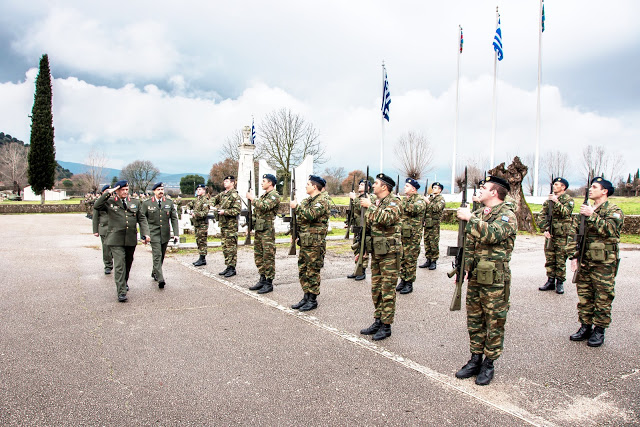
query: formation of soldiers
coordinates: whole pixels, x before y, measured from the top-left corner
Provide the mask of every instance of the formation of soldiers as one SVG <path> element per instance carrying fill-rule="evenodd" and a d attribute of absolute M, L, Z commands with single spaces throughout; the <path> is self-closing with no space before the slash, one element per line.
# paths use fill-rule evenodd
<path fill-rule="evenodd" d="M 420 184 L 410 177 L 405 180 L 403 199 L 393 192 L 397 182 L 380 172 L 372 184 L 366 179 L 360 181 L 358 191 L 350 193 L 351 209 L 359 209 L 361 215 L 351 215 L 347 225 L 354 234 L 354 259 L 364 267 L 346 278 L 364 280 L 370 262 L 372 302 L 374 306 L 373 323 L 359 332 L 380 341 L 390 336 L 395 314 L 396 294 L 407 294 L 413 292 L 421 241 L 424 237 L 426 262 L 419 266 L 435 271 L 439 257 L 440 222 L 444 211 L 443 187 L 439 182 L 432 183 L 430 195 L 419 195 Z M 613 194 L 613 184 L 601 177 L 592 179 L 577 222 L 572 214 L 574 201 L 566 192 L 569 182 L 560 177 L 553 180 L 552 191 L 544 205 L 540 226 L 547 240 L 545 247 L 547 282 L 538 289 L 563 294 L 566 277 L 566 259 L 570 259 L 579 298 L 578 309 L 579 330 L 569 338 L 573 341 L 587 341 L 588 346 L 597 347 L 604 343 L 604 332 L 610 323 L 615 280 L 620 260 L 618 247 L 624 216 L 621 210 L 607 199 Z M 467 279 L 466 308 L 471 358 L 455 375 L 462 379 L 475 376 L 477 385 L 489 385 L 494 375 L 494 363 L 503 352 L 505 326 L 510 304 L 511 269 L 509 265 L 517 233 L 516 205 L 507 197 L 511 186 L 504 178 L 488 176 L 478 183 L 477 210 L 461 206 L 455 214 L 461 223 L 460 233 L 464 233 L 464 275 Z M 94 205 L 94 234 L 102 238 L 105 275 L 113 269 L 119 301 L 126 301 L 127 282 L 137 241 L 136 224 L 145 243 L 151 243 L 153 256 L 152 276 L 161 288 L 165 287 L 162 265 L 168 241 L 178 237 L 176 205 L 165 197 L 162 182 L 153 186 L 154 196 L 142 203 L 129 197 L 127 181 L 120 181 L 111 188 L 106 186 Z M 294 243 L 299 246 L 298 271 L 303 298 L 291 308 L 304 311 L 317 309 L 330 213 L 330 199 L 324 188 L 327 182 L 319 176 L 310 175 L 305 186 L 307 197 L 300 202 L 292 200 L 290 205 L 298 225 Z M 236 275 L 238 219 L 243 202 L 235 189 L 235 177 L 227 175 L 224 179 L 224 191 L 212 198 L 207 197 L 204 184 L 197 187 L 195 200 L 187 206 L 191 211 L 199 254 L 194 266 L 206 265 L 209 212 L 213 208 L 221 230 L 225 269 L 218 274 L 228 277 Z M 259 279 L 250 289 L 262 294 L 274 291 L 275 265 L 275 219 L 281 199 L 276 189 L 276 176 L 266 173 L 260 182 L 264 193 L 258 198 L 251 191 L 246 194 L 248 207 L 253 209 L 254 257 Z"/>

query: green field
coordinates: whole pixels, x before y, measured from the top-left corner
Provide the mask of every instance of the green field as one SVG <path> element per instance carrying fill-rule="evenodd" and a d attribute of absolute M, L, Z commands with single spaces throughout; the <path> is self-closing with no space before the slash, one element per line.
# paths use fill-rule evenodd
<path fill-rule="evenodd" d="M 74 204 L 78 204 L 84 200 L 83 198 L 70 198 L 72 199 L 57 201 L 51 201 L 45 200 L 45 205 Z M 13 204 L 17 205 L 26 204 L 31 205 L 40 204 L 40 201 L 13 201 L 5 200 L 0 202 L 0 204 Z"/>

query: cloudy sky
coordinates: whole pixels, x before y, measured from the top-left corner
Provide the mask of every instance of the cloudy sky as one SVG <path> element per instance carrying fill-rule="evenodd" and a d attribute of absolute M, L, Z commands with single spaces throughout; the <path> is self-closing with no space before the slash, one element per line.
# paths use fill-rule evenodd
<path fill-rule="evenodd" d="M 360 0 L 290 1 L 113 1 L 106 2 L 31 0 L 2 0 L 0 23 L 0 130 L 28 142 L 35 79 L 40 56 L 48 53 L 53 77 L 57 159 L 82 163 L 92 149 L 102 150 L 109 159 L 108 167 L 120 168 L 134 159 L 151 160 L 164 173 L 207 172 L 221 157 L 220 147 L 226 138 L 255 118 L 257 128 L 266 114 L 286 106 L 316 126 L 330 158 L 326 166 L 378 170 L 381 136 L 381 62 L 386 62 L 392 101 L 389 123 L 385 125 L 385 171 L 395 172 L 394 143 L 409 130 L 425 134 L 435 147 L 438 179 L 448 182 L 454 129 L 458 24 L 464 28 L 464 50 L 461 57 L 458 151 L 469 159 L 488 159 L 491 128 L 495 18 L 496 4 L 500 7 L 505 57 L 498 65 L 496 163 L 517 155 L 533 155 L 536 138 L 536 105 L 539 2 L 535 0 L 508 1 L 454 0 L 437 2 Z M 541 153 L 561 149 L 573 157 L 569 178 L 582 181 L 580 160 L 583 147 L 591 143 L 625 155 L 620 175 L 636 170 L 640 163 L 640 78 L 637 72 L 640 58 L 639 1 L 547 0 L 543 48 Z"/>

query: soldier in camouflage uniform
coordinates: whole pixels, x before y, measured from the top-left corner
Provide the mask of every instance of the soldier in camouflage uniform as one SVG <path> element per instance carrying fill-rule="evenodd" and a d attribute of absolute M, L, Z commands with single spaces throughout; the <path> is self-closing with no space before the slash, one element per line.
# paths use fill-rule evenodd
<path fill-rule="evenodd" d="M 424 238 L 425 254 L 426 262 L 418 267 L 422 268 L 427 268 L 435 271 L 439 254 L 440 222 L 444 212 L 445 206 L 445 201 L 441 193 L 443 189 L 443 185 L 438 182 L 434 182 L 431 187 L 433 192 L 428 196 L 423 199 L 427 202 L 424 220 Z"/>
<path fill-rule="evenodd" d="M 395 183 L 393 179 L 380 172 L 373 185 L 373 190 L 378 199 L 373 206 L 369 197 L 361 198 L 361 206 L 368 208 L 366 225 L 367 229 L 366 250 L 371 254 L 372 288 L 372 297 L 375 308 L 373 324 L 367 328 L 360 331 L 362 335 L 373 335 L 372 340 L 381 340 L 390 336 L 395 313 L 396 292 L 395 287 L 397 283 L 402 253 L 401 230 L 400 219 L 402 214 L 401 199 L 392 193 Z"/>
<path fill-rule="evenodd" d="M 306 185 L 306 192 L 309 197 L 305 198 L 298 204 L 294 199 L 290 203 L 290 207 L 296 210 L 296 216 L 298 227 L 298 243 L 300 247 L 298 262 L 299 279 L 304 296 L 302 300 L 290 307 L 302 311 L 309 311 L 318 307 L 317 296 L 320 292 L 320 271 L 324 264 L 326 238 L 330 213 L 329 199 L 322 191 L 327 182 L 319 176 L 310 175 Z"/>
<path fill-rule="evenodd" d="M 620 260 L 619 251 L 620 234 L 624 220 L 624 215 L 620 208 L 608 201 L 608 197 L 615 192 L 612 183 L 601 177 L 597 177 L 592 180 L 588 197 L 594 201 L 594 206 L 584 205 L 580 206 L 580 214 L 585 216 L 584 254 L 581 259 L 576 243 L 571 244 L 571 269 L 575 272 L 579 269 L 576 275 L 576 282 L 578 298 L 578 319 L 581 324 L 580 329 L 574 334 L 570 336 L 571 341 L 579 341 L 588 340 L 587 345 L 593 347 L 600 347 L 604 341 L 605 329 L 611 324 L 611 307 L 615 294 L 615 278 L 617 274 Z"/>
<path fill-rule="evenodd" d="M 417 261 L 420 251 L 420 242 L 422 235 L 422 227 L 426 204 L 422 196 L 416 192 L 421 187 L 417 181 L 411 178 L 406 178 L 404 190 L 406 196 L 402 203 L 401 232 L 403 253 L 400 272 L 400 281 L 395 289 L 401 294 L 407 294 L 413 292 L 413 284 L 416 278 Z"/>
<path fill-rule="evenodd" d="M 359 200 L 368 195 L 374 204 L 377 196 L 370 194 L 365 194 L 365 180 L 364 178 L 360 180 L 358 188 L 358 195 L 354 192 L 350 192 L 351 208 L 355 210 L 352 215 L 352 219 L 351 224 L 347 224 L 347 226 L 352 226 L 351 231 L 354 237 L 352 248 L 354 253 L 355 262 L 357 266 L 360 247 L 361 228 L 360 205 Z M 358 281 L 366 279 L 366 269 L 369 264 L 369 255 L 365 250 L 364 254 L 362 275 L 356 275 L 354 270 L 354 273 L 348 275 L 347 278 L 354 279 Z M 366 185 L 370 189 L 371 187 L 370 182 Z M 358 197 L 358 203 L 354 202 Z"/>
<path fill-rule="evenodd" d="M 545 266 L 548 279 L 546 283 L 538 289 L 542 291 L 555 290 L 559 294 L 564 294 L 564 284 L 566 277 L 567 242 L 572 226 L 572 214 L 574 206 L 574 199 L 565 192 L 569 185 L 568 181 L 561 177 L 554 179 L 552 193 L 544 203 L 542 208 L 540 224 L 540 228 L 544 233 L 546 240 L 544 249 L 546 259 Z M 553 202 L 552 217 L 548 215 L 549 211 L 548 207 L 550 202 Z"/>
<path fill-rule="evenodd" d="M 238 216 L 241 210 L 241 199 L 235 187 L 235 177 L 230 175 L 224 178 L 223 184 L 225 191 L 220 193 L 213 198 L 212 205 L 216 205 L 218 221 L 221 231 L 222 248 L 225 261 L 226 269 L 218 274 L 228 278 L 236 275 L 237 251 L 238 229 Z"/>
<path fill-rule="evenodd" d="M 266 192 L 258 198 L 251 192 L 247 192 L 246 197 L 253 202 L 254 210 L 254 259 L 260 275 L 259 281 L 253 286 L 248 289 L 252 290 L 257 290 L 261 294 L 273 291 L 273 280 L 275 276 L 275 235 L 274 220 L 278 210 L 280 202 L 280 196 L 275 189 L 276 182 L 276 177 L 272 174 L 264 174 L 262 178 L 262 189 Z"/>
<path fill-rule="evenodd" d="M 473 214 L 468 207 L 458 209 L 457 216 L 460 220 L 468 221 L 466 228 L 465 261 L 466 270 L 470 272 L 466 296 L 467 324 L 470 340 L 471 360 L 456 373 L 456 378 L 469 378 L 477 374 L 476 385 L 488 385 L 494 375 L 494 361 L 503 353 L 504 329 L 509 308 L 509 289 L 511 278 L 509 264 L 517 233 L 517 223 L 514 204 L 503 202 L 510 188 L 508 181 L 498 177 L 488 176 L 480 188 L 478 199 L 485 207 Z M 483 353 L 486 357 L 483 362 Z"/>
<path fill-rule="evenodd" d="M 102 245 L 102 250 L 104 269 L 104 274 L 111 274 L 113 267 L 113 259 L 110 248 L 105 242 L 108 231 L 108 213 L 105 209 L 97 210 L 94 207 L 92 218 L 92 225 L 94 236 L 100 237 Z M 102 188 L 101 193 L 102 194 L 111 186 L 107 184 Z"/>
<path fill-rule="evenodd" d="M 188 206 L 192 213 L 192 217 L 194 229 L 199 255 L 199 259 L 192 264 L 195 266 L 202 266 L 206 265 L 207 243 L 209 221 L 208 217 L 210 208 L 210 201 L 206 194 L 206 188 L 204 184 L 198 184 L 196 191 L 196 200 L 189 202 Z"/>

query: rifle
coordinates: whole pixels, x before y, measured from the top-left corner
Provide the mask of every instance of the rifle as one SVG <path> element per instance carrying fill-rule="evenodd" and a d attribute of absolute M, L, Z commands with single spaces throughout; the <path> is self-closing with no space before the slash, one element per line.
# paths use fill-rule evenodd
<path fill-rule="evenodd" d="M 577 277 L 580 270 L 585 251 L 586 243 L 586 229 L 585 225 L 586 215 L 580 215 L 580 223 L 578 232 L 575 236 L 576 245 L 576 249 L 579 254 L 578 259 L 578 265 L 576 270 L 573 276 L 572 283 L 576 283 Z M 583 205 L 588 205 L 589 190 L 591 178 L 589 173 L 588 177 Z"/>
<path fill-rule="evenodd" d="M 427 197 L 428 193 L 428 180 L 427 178 L 425 184 L 424 197 Z M 424 227 L 427 215 L 427 209 L 425 205 L 425 211 L 423 215 L 423 218 L 422 223 Z"/>
<path fill-rule="evenodd" d="M 251 232 L 253 228 L 252 202 L 249 198 L 246 203 L 247 209 L 242 211 L 240 214 L 246 218 L 247 231 L 247 235 L 245 240 L 244 245 L 251 245 Z M 252 190 L 252 174 L 250 170 L 248 191 L 251 192 Z"/>
<path fill-rule="evenodd" d="M 453 270 L 446 275 L 450 278 L 456 275 L 455 283 L 456 283 L 455 291 L 450 306 L 450 311 L 456 311 L 461 309 L 461 299 L 462 287 L 465 276 L 465 250 L 466 236 L 465 229 L 468 221 L 459 220 L 458 236 L 457 241 L 457 247 L 448 247 L 447 255 L 455 257 L 452 264 Z M 467 169 L 465 166 L 465 174 L 464 185 L 462 191 L 462 201 L 460 207 L 467 207 Z"/>
<path fill-rule="evenodd" d="M 399 192 L 400 179 L 398 174 L 397 179 L 395 193 L 396 196 L 398 196 Z"/>
<path fill-rule="evenodd" d="M 347 228 L 345 236 L 345 239 L 349 239 L 350 235 L 350 232 L 351 224 L 353 221 L 353 215 L 355 207 L 354 205 L 355 205 L 354 201 L 350 198 L 349 207 L 349 208 L 347 212 L 347 217 L 346 222 Z M 354 192 L 355 188 L 355 182 L 356 178 L 354 173 L 354 175 L 352 184 L 352 188 L 351 192 Z"/>
<path fill-rule="evenodd" d="M 360 223 L 361 227 L 360 231 L 359 252 L 358 260 L 354 274 L 354 275 L 358 276 L 362 276 L 364 272 L 363 269 L 363 261 L 365 248 L 366 228 L 366 208 L 361 206 L 360 211 Z M 369 179 L 368 181 L 369 173 L 369 166 L 367 166 L 364 193 L 368 198 L 369 190 Z"/>
<path fill-rule="evenodd" d="M 291 208 L 290 231 L 291 229 L 291 244 L 289 252 L 289 255 L 296 255 L 296 247 L 298 235 L 298 228 L 296 216 L 296 208 Z M 296 189 L 295 168 L 293 171 L 293 175 L 290 199 L 292 201 L 295 199 Z"/>
<path fill-rule="evenodd" d="M 478 203 L 475 199 L 477 186 L 478 185 L 474 184 L 474 188 L 472 200 L 472 209 L 474 212 L 479 208 Z"/>
<path fill-rule="evenodd" d="M 553 236 L 552 232 L 553 212 L 553 208 L 555 203 L 551 200 L 548 200 L 548 210 L 547 215 L 549 230 L 550 235 Z M 545 249 L 549 249 L 551 245 L 551 238 L 545 240 Z M 553 182 L 554 178 L 552 173 L 550 188 L 550 194 L 553 194 Z"/>

